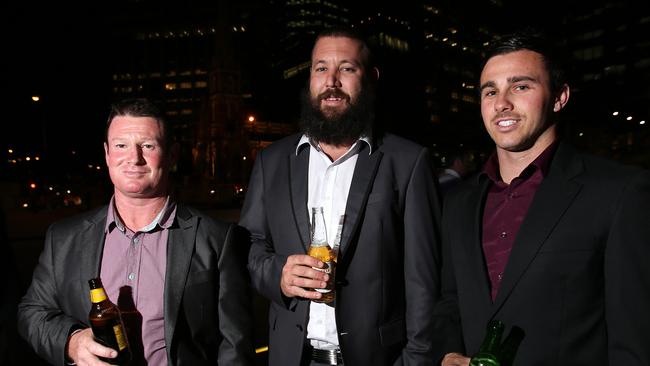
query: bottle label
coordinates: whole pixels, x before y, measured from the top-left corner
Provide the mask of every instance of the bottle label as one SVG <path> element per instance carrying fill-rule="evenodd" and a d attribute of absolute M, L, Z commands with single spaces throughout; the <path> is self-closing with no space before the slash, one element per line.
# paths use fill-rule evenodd
<path fill-rule="evenodd" d="M 113 326 L 113 331 L 114 331 L 118 346 L 119 350 L 120 351 L 121 351 L 127 347 L 127 342 L 121 324 L 116 324 L 118 325 Z"/>
<path fill-rule="evenodd" d="M 91 289 L 90 292 L 90 298 L 92 303 L 98 303 L 105 300 L 107 296 L 103 288 L 99 288 L 97 289 Z"/>
<path fill-rule="evenodd" d="M 328 261 L 329 262 L 324 262 L 326 266 L 325 268 L 321 268 L 311 267 L 314 269 L 331 275 L 332 273 L 333 263 Z M 319 288 L 313 289 L 316 291 L 320 293 L 328 293 L 332 291 L 332 289 L 330 285 L 330 283 L 329 282 L 326 288 Z"/>

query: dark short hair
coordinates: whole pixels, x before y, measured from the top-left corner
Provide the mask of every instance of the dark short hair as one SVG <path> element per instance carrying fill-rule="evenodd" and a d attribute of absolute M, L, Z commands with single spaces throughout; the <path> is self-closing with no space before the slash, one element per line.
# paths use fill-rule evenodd
<path fill-rule="evenodd" d="M 130 98 L 128 99 L 124 99 L 111 105 L 111 109 L 107 119 L 105 135 L 105 140 L 108 141 L 108 130 L 114 118 L 120 116 L 143 117 L 150 117 L 157 121 L 161 127 L 163 136 L 164 147 L 166 148 L 170 146 L 173 141 L 173 132 L 161 109 L 156 104 L 150 100 L 145 98 Z"/>
<path fill-rule="evenodd" d="M 324 29 L 318 33 L 314 41 L 314 46 L 321 38 L 332 37 L 350 38 L 360 43 L 361 47 L 363 67 L 367 70 L 369 70 L 376 66 L 374 62 L 373 53 L 368 43 L 363 35 L 359 32 L 351 28 L 343 27 L 333 27 Z M 313 47 L 312 52 L 313 54 Z"/>
<path fill-rule="evenodd" d="M 551 91 L 557 94 L 568 82 L 567 77 L 565 56 L 563 50 L 552 42 L 545 34 L 538 30 L 531 28 L 526 28 L 508 34 L 497 36 L 495 38 L 486 54 L 484 66 L 491 57 L 502 55 L 523 50 L 527 50 L 535 52 L 541 55 L 549 76 Z"/>

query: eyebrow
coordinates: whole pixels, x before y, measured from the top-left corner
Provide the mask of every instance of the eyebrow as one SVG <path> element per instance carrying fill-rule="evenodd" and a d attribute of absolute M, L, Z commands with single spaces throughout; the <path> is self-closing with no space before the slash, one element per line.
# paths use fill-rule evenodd
<path fill-rule="evenodd" d="M 343 59 L 338 64 L 340 65 L 346 63 L 348 63 L 356 66 L 358 67 L 363 64 L 359 62 L 353 60 Z M 322 60 L 318 60 L 312 63 L 312 65 L 315 65 L 323 63 L 328 63 L 328 61 L 321 59 Z"/>
<path fill-rule="evenodd" d="M 523 81 L 530 81 L 538 84 L 538 80 L 535 78 L 530 76 L 526 76 L 522 75 L 523 76 L 513 76 L 508 78 L 507 80 L 509 84 L 512 84 Z M 496 87 L 496 83 L 493 81 L 488 81 L 480 86 L 479 91 L 481 91 L 485 89 L 486 88 L 492 87 Z"/>

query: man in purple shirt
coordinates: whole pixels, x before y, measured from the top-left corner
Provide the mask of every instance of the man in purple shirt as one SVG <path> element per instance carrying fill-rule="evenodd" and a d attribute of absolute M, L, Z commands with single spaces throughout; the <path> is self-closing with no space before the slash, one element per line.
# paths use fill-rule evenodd
<path fill-rule="evenodd" d="M 100 276 L 109 298 L 122 308 L 134 365 L 252 365 L 252 334 L 251 293 L 246 267 L 247 241 L 238 239 L 236 226 L 216 221 L 192 208 L 176 202 L 171 195 L 169 172 L 176 160 L 178 149 L 163 114 L 154 104 L 144 99 L 130 99 L 114 104 L 108 119 L 104 148 L 109 174 L 114 187 L 114 194 L 109 204 L 94 211 L 53 224 L 48 230 L 44 248 L 34 273 L 31 285 L 19 306 L 19 331 L 39 355 L 52 364 L 105 364 L 98 357 L 114 358 L 118 352 L 95 341 L 87 321 L 90 308 L 88 280 Z"/>
<path fill-rule="evenodd" d="M 437 303 L 434 315 L 441 346 L 442 366 L 467 365 L 480 346 L 490 320 L 500 320 L 510 327 L 523 328 L 524 335 L 513 360 L 502 360 L 503 364 L 526 365 L 650 365 L 650 346 L 647 336 L 650 332 L 650 267 L 646 263 L 650 255 L 650 175 L 647 171 L 581 153 L 559 139 L 557 128 L 559 114 L 569 100 L 570 91 L 557 53 L 543 37 L 529 30 L 499 38 L 488 55 L 480 77 L 481 111 L 485 127 L 497 148 L 481 172 L 462 183 L 444 201 L 442 225 L 443 245 L 442 300 Z"/>

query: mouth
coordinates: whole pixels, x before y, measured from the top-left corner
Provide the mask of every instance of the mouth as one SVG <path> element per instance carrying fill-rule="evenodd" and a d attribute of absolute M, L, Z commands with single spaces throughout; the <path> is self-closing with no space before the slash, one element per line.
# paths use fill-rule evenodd
<path fill-rule="evenodd" d="M 329 90 L 323 93 L 319 96 L 319 100 L 326 104 L 330 104 L 337 105 L 343 102 L 347 102 L 349 100 L 349 96 L 343 92 L 337 89 L 333 90 Z"/>
<path fill-rule="evenodd" d="M 142 171 L 125 171 L 122 173 L 126 176 L 133 177 L 137 177 L 142 176 L 146 174 L 146 172 Z"/>
<path fill-rule="evenodd" d="M 497 121 L 497 125 L 500 127 L 509 127 L 515 125 L 518 121 L 519 120 L 511 119 L 502 119 L 504 120 L 499 120 Z"/>

